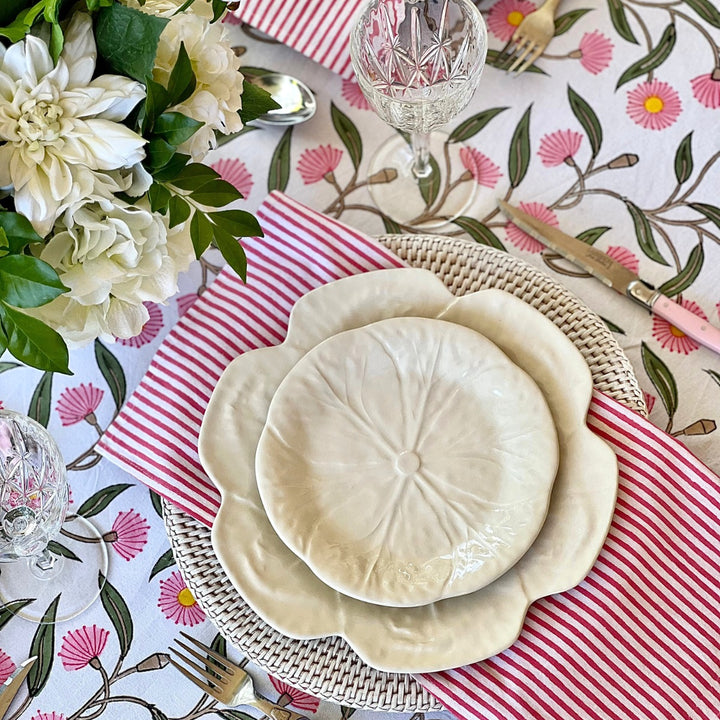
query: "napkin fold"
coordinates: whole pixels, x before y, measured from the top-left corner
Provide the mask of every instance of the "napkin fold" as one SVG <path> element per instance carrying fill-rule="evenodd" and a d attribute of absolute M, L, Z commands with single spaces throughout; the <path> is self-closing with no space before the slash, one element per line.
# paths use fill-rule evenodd
<path fill-rule="evenodd" d="M 233 14 L 239 19 L 284 44 L 289 46 L 347 79 L 353 76 L 349 52 L 350 31 L 354 17 L 366 0 L 261 0 L 242 0 L 239 7 Z"/>
<path fill-rule="evenodd" d="M 520 635 L 511 648 L 488 660 L 450 671 L 417 676 L 419 681 L 459 718 L 497 720 L 718 720 L 720 709 L 720 480 L 679 442 L 607 396 L 594 392 L 588 419 L 589 426 L 612 446 L 619 458 L 620 484 L 616 510 L 607 540 L 591 573 L 577 588 L 532 604 Z M 142 381 L 97 446 L 100 453 L 209 527 L 219 507 L 219 494 L 202 469 L 197 454 L 197 439 L 204 410 L 217 380 L 231 359 L 243 352 L 283 341 L 291 308 L 299 296 L 324 283 L 359 272 L 403 266 L 403 262 L 373 240 L 278 193 L 272 193 L 257 212 L 266 236 L 243 241 L 248 257 L 248 281 L 245 286 L 230 269 L 223 270 L 206 292 L 195 302 L 163 341 Z"/>

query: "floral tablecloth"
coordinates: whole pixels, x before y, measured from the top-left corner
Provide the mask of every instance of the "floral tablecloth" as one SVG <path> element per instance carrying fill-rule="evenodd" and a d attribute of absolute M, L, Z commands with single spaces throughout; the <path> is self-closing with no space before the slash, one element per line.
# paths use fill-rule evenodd
<path fill-rule="evenodd" d="M 442 231 L 501 247 L 558 277 L 606 320 L 630 358 L 644 390 L 652 422 L 676 436 L 715 471 L 720 471 L 720 445 L 716 425 L 720 411 L 720 358 L 548 252 L 497 213 L 496 198 L 504 198 L 545 221 L 593 243 L 698 314 L 717 324 L 720 307 L 720 131 L 720 12 L 711 0 L 567 0 L 560 6 L 557 36 L 532 71 L 511 79 L 499 67 L 505 46 L 519 20 L 536 6 L 529 0 L 480 1 L 491 36 L 489 62 L 474 101 L 448 128 L 452 140 L 466 143 L 451 181 L 478 183 L 473 209 Z M 182 279 L 182 292 L 166 306 L 149 305 L 150 319 L 139 337 L 111 345 L 99 342 L 70 354 L 71 377 L 46 374 L 17 365 L 7 356 L 0 359 L 0 405 L 31 414 L 46 425 L 59 442 L 69 469 L 72 493 L 71 515 L 88 516 L 99 528 L 111 558 L 104 598 L 74 620 L 41 629 L 0 607 L 0 681 L 36 650 L 45 658 L 31 685 L 15 701 L 8 717 L 38 720 L 145 717 L 189 719 L 214 714 L 224 718 L 260 717 L 253 709 L 226 710 L 184 680 L 167 662 L 167 647 L 182 629 L 222 649 L 222 641 L 201 611 L 174 565 L 155 496 L 94 452 L 94 445 L 143 374 L 165 333 L 215 276 L 220 260 L 210 255 Z M 250 128 L 210 156 L 213 166 L 245 195 L 244 207 L 255 210 L 269 190 L 277 189 L 371 234 L 401 230 L 373 209 L 363 173 L 377 145 L 392 133 L 367 107 L 355 81 L 344 80 L 291 50 L 236 24 L 231 29 L 246 67 L 284 70 L 299 76 L 318 94 L 318 115 L 307 124 L 287 129 Z M 317 701 L 248 664 L 262 694 L 320 719 L 365 718 L 377 715 Z M 70 519 L 59 542 L 81 554 Z M 431 190 L 429 215 L 443 188 Z"/>

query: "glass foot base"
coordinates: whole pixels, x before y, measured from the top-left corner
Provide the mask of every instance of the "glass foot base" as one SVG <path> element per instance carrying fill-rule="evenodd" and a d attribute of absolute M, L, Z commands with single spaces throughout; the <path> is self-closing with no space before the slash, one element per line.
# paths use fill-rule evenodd
<path fill-rule="evenodd" d="M 446 226 L 468 209 L 475 196 L 477 185 L 471 174 L 465 171 L 460 156 L 461 143 L 446 143 L 448 134 L 436 132 L 430 135 L 430 149 L 433 171 L 429 177 L 418 180 L 413 172 L 413 153 L 409 142 L 401 135 L 395 136 L 381 146 L 371 160 L 368 175 L 369 192 L 376 207 L 391 220 L 403 226 L 417 230 L 431 230 Z M 456 176 L 448 175 L 449 170 Z"/>
<path fill-rule="evenodd" d="M 38 624 L 58 623 L 74 618 L 88 608 L 98 597 L 102 588 L 98 579 L 107 577 L 108 561 L 107 547 L 96 527 L 83 517 L 77 516 L 63 525 L 63 529 L 87 541 L 81 541 L 62 534 L 49 546 L 62 565 L 58 570 L 54 565 L 47 578 L 30 565 L 31 560 L 18 560 L 14 562 L 0 564 L 0 604 L 17 616 Z M 59 598 L 55 608 L 48 613 L 56 598 Z"/>

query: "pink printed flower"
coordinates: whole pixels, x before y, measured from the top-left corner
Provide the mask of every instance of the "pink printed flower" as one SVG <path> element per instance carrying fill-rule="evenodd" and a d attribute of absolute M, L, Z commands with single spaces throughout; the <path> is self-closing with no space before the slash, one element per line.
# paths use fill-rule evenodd
<path fill-rule="evenodd" d="M 132 510 L 120 512 L 112 526 L 112 530 L 104 535 L 103 539 L 110 543 L 122 558 L 129 561 L 140 553 L 147 542 L 147 537 L 150 526 L 144 517 Z"/>
<path fill-rule="evenodd" d="M 672 352 L 682 353 L 686 355 L 700 347 L 698 343 L 666 320 L 656 315 L 653 315 L 653 325 L 652 332 L 653 336 L 660 344 L 664 348 Z M 707 322 L 708 318 L 697 303 L 682 299 L 681 305 Z"/>
<path fill-rule="evenodd" d="M 632 272 L 636 274 L 639 272 L 639 260 L 636 255 L 626 248 L 621 246 L 609 246 L 606 251 L 607 255 L 615 260 Z"/>
<path fill-rule="evenodd" d="M 509 222 L 506 227 L 507 238 L 517 247 L 522 250 L 532 253 L 540 253 L 544 247 L 540 242 L 522 230 L 513 223 Z M 534 202 L 525 203 L 520 201 L 519 206 L 521 210 L 549 225 L 557 227 L 559 224 L 555 213 L 549 209 L 542 203 Z"/>
<path fill-rule="evenodd" d="M 93 425 L 96 421 L 94 414 L 102 399 L 104 392 L 90 383 L 86 385 L 82 382 L 78 387 L 68 388 L 61 393 L 56 406 L 56 410 L 60 417 L 63 426 L 68 426 L 86 420 Z"/>
<path fill-rule="evenodd" d="M 69 671 L 79 670 L 89 665 L 96 669 L 100 667 L 98 659 L 106 644 L 109 634 L 105 629 L 92 625 L 91 627 L 85 626 L 69 632 L 63 637 L 62 646 L 58 654 L 62 661 L 63 667 Z"/>
<path fill-rule="evenodd" d="M 370 106 L 361 89 L 357 81 L 353 79 L 343 79 L 341 92 L 342 96 L 348 103 L 352 107 L 363 110 L 369 110 Z"/>
<path fill-rule="evenodd" d="M 118 339 L 118 342 L 123 345 L 137 348 L 146 345 L 156 338 L 163 326 L 163 316 L 161 308 L 157 303 L 145 302 L 143 304 L 147 310 L 149 317 L 139 333 L 135 336 L 128 338 Z"/>
<path fill-rule="evenodd" d="M 526 0 L 500 0 L 490 10 L 487 17 L 487 25 L 489 30 L 499 39 L 506 42 L 510 40 L 513 34 L 526 15 L 534 11 L 536 7 L 533 3 Z"/>
<path fill-rule="evenodd" d="M 0 685 L 5 682 L 15 670 L 16 666 L 13 660 L 0 648 Z"/>
<path fill-rule="evenodd" d="M 637 124 L 647 129 L 656 130 L 663 130 L 670 126 L 676 121 L 682 110 L 682 104 L 678 93 L 666 82 L 655 79 L 643 82 L 628 93 L 628 100 L 626 110 L 629 117 Z"/>
<path fill-rule="evenodd" d="M 342 157 L 342 151 L 329 145 L 305 150 L 301 156 L 298 162 L 297 168 L 302 177 L 305 184 L 312 184 L 325 179 L 332 182 L 333 176 L 333 172 L 337 167 Z"/>
<path fill-rule="evenodd" d="M 38 711 L 30 720 L 65 720 L 65 716 L 63 714 L 54 712 L 47 713 Z"/>
<path fill-rule="evenodd" d="M 657 399 L 655 396 L 650 394 L 645 391 L 642 392 L 648 412 L 651 413 Z"/>
<path fill-rule="evenodd" d="M 188 293 L 178 297 L 177 300 L 178 313 L 181 318 L 187 311 L 195 302 L 198 298 L 198 293 Z"/>
<path fill-rule="evenodd" d="M 711 109 L 716 109 L 720 107 L 720 67 L 716 67 L 711 73 L 698 76 L 691 80 L 692 91 L 695 98 L 704 106 Z"/>
<path fill-rule="evenodd" d="M 240 192 L 244 199 L 247 199 L 251 192 L 254 182 L 251 174 L 244 163 L 237 159 L 222 159 L 211 165 L 214 170 L 220 174 L 222 178 L 234 186 Z"/>
<path fill-rule="evenodd" d="M 500 168 L 491 160 L 477 149 L 464 146 L 460 150 L 460 158 L 465 169 L 472 174 L 473 177 L 478 184 L 490 188 L 494 188 L 501 176 Z"/>
<path fill-rule="evenodd" d="M 181 624 L 191 627 L 205 620 L 205 615 L 198 605 L 192 593 L 186 586 L 179 572 L 175 570 L 168 579 L 160 582 L 161 591 L 158 605 L 167 618 L 174 621 L 176 625 Z"/>
<path fill-rule="evenodd" d="M 305 692 L 291 686 L 286 683 L 269 675 L 269 680 L 274 687 L 281 695 L 281 699 L 286 699 L 287 703 L 278 702 L 279 705 L 289 704 L 301 710 L 315 712 L 319 705 L 319 699 Z"/>
<path fill-rule="evenodd" d="M 571 158 L 576 154 L 580 146 L 583 136 L 579 133 L 568 129 L 569 130 L 559 130 L 542 137 L 538 154 L 546 167 L 558 166 L 563 163 L 572 164 Z"/>
<path fill-rule="evenodd" d="M 600 32 L 596 30 L 589 33 L 585 33 L 582 38 L 579 45 L 579 55 L 581 66 L 593 74 L 597 75 L 609 66 L 612 59 L 612 53 L 614 46 L 610 39 Z M 575 57 L 575 53 L 571 53 L 571 57 Z"/>

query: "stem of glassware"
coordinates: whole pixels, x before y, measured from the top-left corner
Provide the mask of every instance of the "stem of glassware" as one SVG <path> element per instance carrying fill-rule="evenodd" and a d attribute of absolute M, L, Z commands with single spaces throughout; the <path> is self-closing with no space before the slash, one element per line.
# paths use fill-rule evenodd
<path fill-rule="evenodd" d="M 415 132 L 411 134 L 411 140 L 414 158 L 412 169 L 413 175 L 418 179 L 426 178 L 431 174 L 432 170 L 430 162 L 430 133 L 423 133 Z"/>
<path fill-rule="evenodd" d="M 64 557 L 53 554 L 46 548 L 38 555 L 28 559 L 28 566 L 32 575 L 41 580 L 48 580 L 53 578 L 58 575 L 63 565 Z"/>

